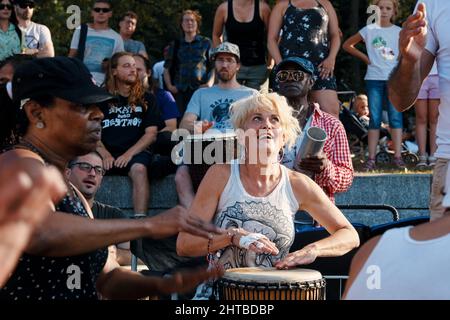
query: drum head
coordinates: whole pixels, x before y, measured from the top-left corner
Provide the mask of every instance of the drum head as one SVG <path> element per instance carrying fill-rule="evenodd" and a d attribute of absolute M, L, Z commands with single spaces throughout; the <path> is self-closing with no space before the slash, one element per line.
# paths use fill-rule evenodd
<path fill-rule="evenodd" d="M 282 284 L 286 283 L 287 284 L 315 281 L 322 279 L 322 274 L 318 271 L 310 269 L 303 269 L 279 270 L 275 268 L 240 268 L 228 269 L 222 278 L 232 281 L 237 281 L 242 283 L 246 282 L 256 284 L 256 283 L 267 284 L 273 283 Z"/>

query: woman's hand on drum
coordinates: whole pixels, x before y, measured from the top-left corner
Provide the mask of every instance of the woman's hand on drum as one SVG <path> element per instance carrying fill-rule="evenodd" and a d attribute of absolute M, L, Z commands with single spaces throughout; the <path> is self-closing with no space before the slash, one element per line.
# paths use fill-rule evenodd
<path fill-rule="evenodd" d="M 232 238 L 232 244 L 240 248 L 241 248 L 253 251 L 257 253 L 262 253 L 276 255 L 280 252 L 279 251 L 275 244 L 271 241 L 265 236 L 261 234 L 257 233 L 251 233 L 243 229 L 235 229 L 234 234 Z"/>
<path fill-rule="evenodd" d="M 305 265 L 310 264 L 315 261 L 317 257 L 317 253 L 314 246 L 310 245 L 303 248 L 303 249 L 290 253 L 282 260 L 278 261 L 274 266 L 278 269 L 288 269 L 294 267 L 298 265 Z"/>

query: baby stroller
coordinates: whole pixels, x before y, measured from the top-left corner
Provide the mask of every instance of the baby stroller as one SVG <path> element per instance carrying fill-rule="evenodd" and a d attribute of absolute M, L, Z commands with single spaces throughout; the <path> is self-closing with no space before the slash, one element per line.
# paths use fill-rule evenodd
<path fill-rule="evenodd" d="M 352 110 L 352 106 L 356 93 L 353 91 L 342 91 L 337 94 L 351 96 L 350 102 L 345 103 L 341 103 L 339 118 L 343 125 L 347 133 L 350 147 L 352 153 L 360 153 L 363 157 L 365 148 L 368 144 L 368 125 L 363 123 Z M 379 147 L 376 156 L 376 162 L 380 164 L 388 164 L 392 162 L 394 155 L 394 151 L 390 150 L 388 146 L 388 140 L 390 139 L 390 135 L 387 129 L 381 127 L 380 134 Z M 406 144 L 402 141 L 401 150 L 402 158 L 405 163 L 409 165 L 414 165 L 418 163 L 419 159 L 417 155 L 409 150 Z"/>

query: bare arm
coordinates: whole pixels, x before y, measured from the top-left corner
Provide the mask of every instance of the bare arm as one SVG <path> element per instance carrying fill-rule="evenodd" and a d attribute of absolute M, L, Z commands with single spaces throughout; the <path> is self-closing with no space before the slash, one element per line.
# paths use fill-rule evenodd
<path fill-rule="evenodd" d="M 170 73 L 168 69 L 164 68 L 163 77 L 166 85 L 168 89 L 172 94 L 176 95 L 178 91 L 178 89 L 172 83 L 172 81 Z"/>
<path fill-rule="evenodd" d="M 260 1 L 260 15 L 264 23 L 266 29 L 268 32 L 269 26 L 269 22 L 271 14 L 271 10 L 269 5 L 264 1 Z M 267 64 L 268 68 L 272 68 L 274 64 L 274 61 L 269 51 L 268 53 L 267 60 Z"/>
<path fill-rule="evenodd" d="M 145 134 L 131 147 L 122 155 L 117 158 L 114 163 L 118 168 L 126 167 L 129 162 L 133 156 L 144 150 L 149 146 L 156 141 L 157 135 L 157 131 L 158 131 L 156 126 L 150 126 L 145 129 Z"/>
<path fill-rule="evenodd" d="M 222 36 L 223 34 L 223 29 L 225 24 L 227 12 L 227 2 L 225 2 L 220 5 L 219 6 L 216 11 L 214 21 L 212 34 L 213 48 L 216 48 L 219 44 L 223 42 Z"/>
<path fill-rule="evenodd" d="M 212 222 L 215 212 L 220 196 L 224 189 L 230 174 L 230 170 L 229 166 L 223 165 L 214 165 L 208 170 L 199 187 L 193 202 L 187 214 L 195 216 L 207 222 Z M 206 255 L 208 240 L 193 236 L 189 234 L 181 232 L 178 236 L 177 243 L 177 254 L 181 256 L 197 256 Z M 223 234 L 223 235 L 214 237 L 214 246 L 210 250 L 216 250 L 230 245 L 230 236 Z"/>
<path fill-rule="evenodd" d="M 188 212 L 189 216 L 194 216 L 206 222 L 212 221 L 221 195 L 230 176 L 230 165 L 215 165 L 208 170 L 206 175 L 203 179 L 200 185 L 195 198 Z M 208 254 L 208 240 L 204 239 L 184 233 L 180 233 L 177 240 L 177 253 L 181 256 L 201 256 Z M 210 242 L 210 252 L 214 252 L 222 248 L 227 247 L 232 245 L 239 246 L 239 241 L 241 237 L 251 233 L 242 229 L 230 229 L 220 235 L 215 235 Z M 260 253 L 278 254 L 278 250 L 274 244 L 266 238 L 259 240 L 262 246 L 258 247 L 254 244 L 250 245 L 250 250 Z"/>
<path fill-rule="evenodd" d="M 284 13 L 287 7 L 287 2 L 279 2 L 273 9 L 269 20 L 268 37 L 267 44 L 269 53 L 275 61 L 275 64 L 279 64 L 281 62 L 282 58 L 279 48 L 278 44 L 279 38 L 279 34 L 282 26 Z"/>
<path fill-rule="evenodd" d="M 39 58 L 48 57 L 54 57 L 55 55 L 53 43 L 50 41 L 51 42 L 47 42 L 43 48 L 39 50 L 36 56 Z"/>
<path fill-rule="evenodd" d="M 70 49 L 69 52 L 68 56 L 74 58 L 78 55 L 77 54 L 78 50 L 76 49 Z"/>
<path fill-rule="evenodd" d="M 171 119 L 165 120 L 165 126 L 160 132 L 166 131 L 173 132 L 177 127 L 177 120 L 178 119 L 175 118 Z"/>
<path fill-rule="evenodd" d="M 421 59 L 415 63 L 407 62 L 402 56 L 397 66 L 393 71 L 389 79 L 388 84 L 389 99 L 398 111 L 402 112 L 413 106 L 416 100 L 423 82 L 429 73 L 433 65 L 435 58 L 433 55 L 426 50 L 422 54 Z"/>
<path fill-rule="evenodd" d="M 361 60 L 366 64 L 369 65 L 370 63 L 369 57 L 364 53 L 355 47 L 358 43 L 365 41 L 359 32 L 350 37 L 344 42 L 343 47 L 344 50 L 353 56 Z"/>
<path fill-rule="evenodd" d="M 352 260 L 349 273 L 349 277 L 346 283 L 346 287 L 342 299 L 345 300 L 349 290 L 354 282 L 357 276 L 361 271 L 363 267 L 371 253 L 378 243 L 380 239 L 380 235 L 371 239 L 362 246 L 355 255 Z"/>
<path fill-rule="evenodd" d="M 198 120 L 198 116 L 196 114 L 188 112 L 185 112 L 185 113 L 180 124 L 180 128 L 185 129 L 192 133 L 194 132 L 194 122 Z"/>
<path fill-rule="evenodd" d="M 152 217 L 137 220 L 109 219 L 111 220 L 90 219 L 64 213 L 55 213 L 49 216 L 35 232 L 26 251 L 31 254 L 46 256 L 68 256 L 81 254 L 111 245 L 145 237 L 160 239 L 175 235 L 181 231 L 208 238 L 211 233 L 221 234 L 221 230 L 194 217 L 187 217 L 185 208 L 178 206 Z M 67 247 L 67 243 L 72 244 Z"/>
<path fill-rule="evenodd" d="M 108 299 L 133 300 L 150 296 L 171 294 L 176 292 L 181 293 L 191 291 L 199 284 L 207 280 L 214 279 L 223 275 L 223 269 L 213 268 L 209 270 L 204 268 L 200 268 L 179 272 L 169 277 L 163 277 L 145 276 L 139 273 L 117 267 L 117 266 L 110 271 L 104 270 L 97 280 L 96 287 L 101 296 Z"/>
<path fill-rule="evenodd" d="M 57 201 L 66 193 L 66 186 L 60 173 L 54 168 L 45 168 L 40 161 L 36 159 L 21 159 L 14 152 L 10 151 L 0 156 L 0 289 L 13 270 L 20 256 L 27 245 L 35 227 L 42 222 L 53 209 L 52 202 Z"/>
<path fill-rule="evenodd" d="M 310 244 L 299 250 L 291 253 L 284 259 L 276 264 L 276 267 L 281 269 L 293 266 L 312 263 L 318 257 L 323 257 L 340 256 L 348 252 L 359 245 L 359 238 L 357 232 L 337 207 L 332 203 L 319 186 L 307 177 L 296 172 L 290 172 L 290 181 L 297 199 L 301 205 L 299 210 L 305 210 L 329 232 L 330 236 Z"/>
<path fill-rule="evenodd" d="M 400 36 L 399 42 L 400 56 L 400 60 L 397 66 L 392 73 L 388 83 L 389 99 L 396 109 L 401 112 L 406 110 L 414 104 L 423 81 L 430 71 L 432 67 L 435 57 L 425 49 L 427 32 L 425 4 L 418 4 L 416 13 L 408 17 L 403 26 Z"/>
<path fill-rule="evenodd" d="M 105 170 L 110 170 L 114 165 L 115 158 L 114 158 L 101 141 L 99 141 L 97 145 L 96 151 L 99 152 L 103 159 L 103 166 Z"/>

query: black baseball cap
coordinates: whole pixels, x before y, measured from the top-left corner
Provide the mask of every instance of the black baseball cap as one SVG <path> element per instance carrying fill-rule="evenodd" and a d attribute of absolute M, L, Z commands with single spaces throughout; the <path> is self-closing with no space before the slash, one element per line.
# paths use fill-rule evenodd
<path fill-rule="evenodd" d="M 80 104 L 92 104 L 104 102 L 116 99 L 103 88 L 96 86 L 93 81 L 90 72 L 80 60 L 74 58 L 62 57 L 55 57 L 53 58 L 39 58 L 21 65 L 16 69 L 12 83 L 14 101 L 19 102 L 25 99 L 31 99 L 46 94 Z"/>

